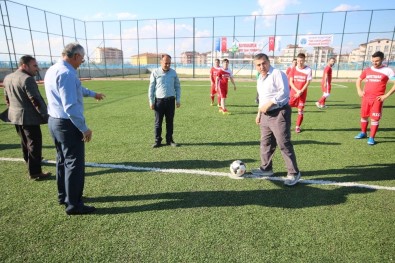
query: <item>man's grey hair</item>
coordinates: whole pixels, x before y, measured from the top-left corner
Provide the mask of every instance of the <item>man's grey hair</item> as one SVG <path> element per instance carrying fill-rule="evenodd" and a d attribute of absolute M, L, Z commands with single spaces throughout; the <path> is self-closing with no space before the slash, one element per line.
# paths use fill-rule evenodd
<path fill-rule="evenodd" d="M 85 55 L 85 52 L 83 47 L 78 43 L 68 43 L 64 48 L 62 54 L 62 56 L 68 56 L 66 57 L 71 58 L 76 54 Z"/>
<path fill-rule="evenodd" d="M 264 59 L 269 61 L 269 57 L 265 54 L 263 53 L 259 53 L 254 56 L 254 60 L 258 60 L 264 58 Z"/>

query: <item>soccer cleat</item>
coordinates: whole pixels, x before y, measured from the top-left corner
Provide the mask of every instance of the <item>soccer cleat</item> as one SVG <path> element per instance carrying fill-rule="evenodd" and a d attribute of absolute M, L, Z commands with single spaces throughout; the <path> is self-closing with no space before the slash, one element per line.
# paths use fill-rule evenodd
<path fill-rule="evenodd" d="M 300 133 L 301 132 L 301 128 L 300 127 L 296 127 L 295 130 L 296 133 Z"/>
<path fill-rule="evenodd" d="M 299 171 L 298 174 L 288 174 L 284 182 L 284 185 L 288 186 L 292 186 L 298 183 L 299 180 L 301 176 L 301 174 Z"/>
<path fill-rule="evenodd" d="M 354 137 L 354 139 L 360 139 L 368 137 L 367 136 L 367 134 L 363 132 L 360 132 L 359 134 Z"/>
<path fill-rule="evenodd" d="M 223 108 L 221 107 L 220 106 L 218 112 L 222 113 L 223 112 Z"/>
<path fill-rule="evenodd" d="M 218 106 L 216 107 L 221 108 L 221 105 L 219 104 L 216 105 Z"/>
<path fill-rule="evenodd" d="M 369 137 L 367 141 L 367 144 L 370 145 L 375 145 L 375 141 L 373 137 Z"/>
<path fill-rule="evenodd" d="M 270 177 L 274 175 L 273 170 L 271 170 L 263 171 L 262 169 L 258 168 L 257 169 L 253 169 L 251 172 L 253 175 L 258 176 L 266 176 Z"/>
<path fill-rule="evenodd" d="M 221 112 L 225 115 L 230 115 L 231 113 L 226 109 L 225 109 Z"/>
<path fill-rule="evenodd" d="M 315 104 L 318 109 L 322 109 L 322 106 L 318 103 L 320 102 L 315 102 Z"/>
<path fill-rule="evenodd" d="M 214 106 L 214 104 L 215 103 L 211 102 L 210 106 Z"/>

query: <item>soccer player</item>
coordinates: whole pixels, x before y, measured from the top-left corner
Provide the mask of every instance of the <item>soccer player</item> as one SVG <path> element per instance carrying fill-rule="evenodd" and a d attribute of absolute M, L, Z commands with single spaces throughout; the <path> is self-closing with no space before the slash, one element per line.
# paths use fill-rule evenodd
<path fill-rule="evenodd" d="M 290 74 L 293 68 L 294 69 L 296 67 L 297 63 L 297 59 L 295 58 L 294 58 L 290 67 L 287 68 L 286 73 L 286 74 L 289 80 L 289 78 Z"/>
<path fill-rule="evenodd" d="M 305 59 L 306 57 L 304 53 L 299 53 L 297 56 L 297 65 L 291 72 L 289 78 L 289 83 L 291 88 L 289 106 L 298 108 L 298 116 L 296 122 L 295 132 L 300 134 L 301 130 L 301 125 L 303 120 L 304 114 L 304 108 L 306 100 L 307 94 L 307 88 L 311 81 L 312 77 L 312 71 L 310 67 L 305 64 Z"/>
<path fill-rule="evenodd" d="M 234 90 L 236 90 L 236 86 L 233 78 L 233 74 L 231 70 L 229 68 L 228 70 L 229 60 L 224 58 L 222 62 L 223 66 L 219 72 L 218 70 L 216 81 L 217 92 L 218 92 L 221 99 L 221 105 L 218 112 L 222 112 L 224 114 L 230 114 L 227 109 L 225 103 L 227 97 L 228 89 L 228 80 L 230 79 L 234 87 Z"/>
<path fill-rule="evenodd" d="M 323 94 L 321 98 L 315 103 L 318 109 L 323 109 L 327 107 L 325 103 L 327 98 L 330 96 L 331 89 L 332 75 L 332 68 L 336 61 L 334 57 L 331 57 L 328 62 L 326 68 L 325 66 L 324 70 L 321 83 L 321 87 Z"/>
<path fill-rule="evenodd" d="M 395 82 L 391 89 L 386 94 L 385 92 L 387 83 L 389 79 L 394 80 L 394 73 L 392 69 L 382 64 L 385 55 L 379 50 L 372 55 L 372 66 L 364 70 L 356 82 L 356 86 L 358 94 L 362 99 L 361 106 L 361 132 L 353 138 L 358 139 L 366 138 L 367 134 L 368 118 L 370 117 L 371 120 L 370 133 L 367 143 L 369 145 L 374 145 L 375 141 L 374 139 L 379 127 L 379 122 L 382 116 L 383 101 L 395 92 Z M 365 84 L 363 90 L 361 87 L 362 80 L 365 80 Z"/>
<path fill-rule="evenodd" d="M 211 94 L 210 92 L 211 100 L 211 106 L 215 105 L 214 104 L 214 98 L 216 93 L 217 95 L 218 105 L 218 107 L 220 107 L 221 101 L 221 99 L 218 93 L 217 93 L 216 84 L 216 78 L 218 73 L 221 69 L 220 65 L 220 61 L 219 59 L 215 59 L 215 64 L 210 70 L 211 89 Z"/>

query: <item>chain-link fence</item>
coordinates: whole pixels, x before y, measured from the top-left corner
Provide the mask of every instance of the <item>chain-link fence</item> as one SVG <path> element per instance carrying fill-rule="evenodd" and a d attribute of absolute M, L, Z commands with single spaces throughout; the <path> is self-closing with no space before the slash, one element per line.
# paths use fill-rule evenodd
<path fill-rule="evenodd" d="M 35 56 L 42 70 L 39 75 L 44 75 L 46 69 L 60 58 L 63 47 L 69 42 L 78 42 L 86 48 L 86 62 L 78 69 L 81 78 L 108 77 L 139 78 L 147 76 L 150 70 L 158 66 L 160 54 L 167 53 L 172 56 L 172 67 L 176 69 L 180 76 L 191 77 L 206 77 L 216 58 L 228 58 L 235 76 L 255 77 L 252 58 L 255 53 L 261 52 L 269 54 L 273 66 L 284 70 L 290 65 L 292 60 L 299 52 L 306 53 L 308 65 L 313 68 L 315 77 L 320 77 L 329 57 L 335 57 L 337 61 L 334 70 L 334 78 L 356 78 L 362 69 L 370 64 L 371 55 L 379 50 L 385 53 L 386 64 L 394 67 L 395 59 L 395 9 L 385 10 L 370 10 L 289 14 L 203 17 L 107 21 L 85 21 L 7 0 L 0 0 L 1 19 L 0 24 L 0 79 L 17 68 L 17 62 L 22 55 L 29 54 Z"/>

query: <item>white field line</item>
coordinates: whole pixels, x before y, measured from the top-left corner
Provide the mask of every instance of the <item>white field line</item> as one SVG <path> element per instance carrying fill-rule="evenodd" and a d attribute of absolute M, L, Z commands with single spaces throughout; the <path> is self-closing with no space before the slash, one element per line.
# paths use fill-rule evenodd
<path fill-rule="evenodd" d="M 332 84 L 332 88 L 348 88 L 347 86 L 339 84 L 333 83 Z M 311 88 L 309 87 L 316 88 L 321 88 L 321 85 L 317 83 L 313 83 L 315 84 L 311 84 L 307 87 Z"/>
<path fill-rule="evenodd" d="M 124 170 L 139 171 L 158 172 L 167 173 L 190 174 L 198 175 L 217 176 L 225 176 L 234 179 L 255 179 L 275 181 L 284 181 L 284 178 L 278 177 L 255 177 L 250 175 L 245 177 L 230 177 L 230 173 L 220 172 L 213 172 L 201 170 L 181 169 L 169 169 L 149 167 L 143 167 L 127 165 L 105 164 L 87 162 L 84 164 L 88 167 L 107 168 Z M 301 179 L 298 183 L 308 184 L 325 185 L 329 185 L 351 187 L 364 188 L 376 190 L 386 190 L 395 191 L 395 187 L 390 187 L 374 185 L 356 183 L 352 182 L 341 182 L 321 180 L 317 180 Z M 0 161 L 19 162 L 24 162 L 23 158 L 6 158 L 0 157 Z M 43 160 L 43 163 L 56 164 L 56 162 L 51 160 Z"/>

